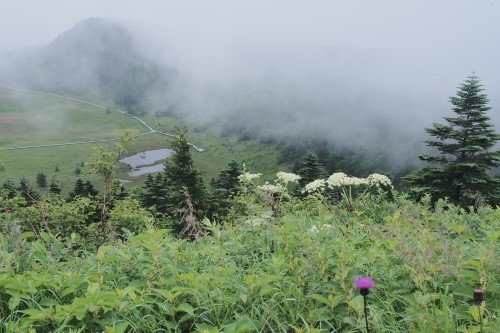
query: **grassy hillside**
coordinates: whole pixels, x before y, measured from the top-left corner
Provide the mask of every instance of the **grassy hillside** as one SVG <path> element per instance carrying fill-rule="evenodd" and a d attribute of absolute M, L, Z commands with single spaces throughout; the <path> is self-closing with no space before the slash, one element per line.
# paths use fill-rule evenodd
<path fill-rule="evenodd" d="M 112 149 L 114 141 L 50 147 L 10 150 L 5 149 L 16 147 L 103 140 L 116 138 L 123 130 L 134 130 L 141 134 L 150 131 L 139 122 L 112 109 L 108 111 L 85 104 L 52 96 L 28 93 L 14 92 L 0 87 L 0 140 L 1 158 L 5 163 L 6 172 L 0 175 L 1 179 L 10 179 L 16 182 L 22 177 L 26 177 L 34 186 L 37 173 L 45 173 L 49 180 L 55 176 L 63 189 L 63 194 L 71 190 L 77 178 L 75 171 L 93 152 L 95 146 L 104 146 Z M 251 168 L 258 168 L 271 177 L 276 171 L 279 152 L 275 146 L 261 144 L 255 141 L 240 142 L 234 137 L 222 138 L 215 132 L 196 131 L 192 129 L 187 134 L 193 143 L 205 149 L 203 153 L 196 152 L 193 148 L 193 155 L 196 167 L 202 172 L 206 180 L 213 177 L 233 159 L 239 162 L 247 162 Z M 146 150 L 169 147 L 170 138 L 159 134 L 152 134 L 139 137 L 129 147 L 130 154 Z M 161 119 L 151 116 L 145 118 L 154 128 L 173 133 L 175 126 L 184 126 L 178 119 L 165 117 Z M 142 185 L 146 176 L 132 177 L 127 175 L 125 165 L 117 167 L 117 178 L 131 180 L 125 187 L 132 188 Z"/>

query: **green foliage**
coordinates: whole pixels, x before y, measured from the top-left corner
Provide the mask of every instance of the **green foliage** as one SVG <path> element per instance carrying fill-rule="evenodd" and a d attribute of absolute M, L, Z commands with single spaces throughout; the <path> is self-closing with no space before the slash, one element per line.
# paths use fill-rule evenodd
<path fill-rule="evenodd" d="M 500 165 L 500 151 L 491 151 L 496 141 L 500 140 L 500 135 L 495 133 L 493 127 L 485 113 L 489 110 L 487 96 L 481 93 L 482 89 L 478 79 L 474 74 L 460 86 L 456 97 L 450 97 L 456 117 L 445 117 L 447 125 L 434 123 L 432 128 L 426 129 L 427 133 L 437 139 L 426 141 L 427 145 L 436 149 L 441 154 L 436 156 L 421 155 L 420 159 L 433 165 L 422 169 L 406 177 L 405 181 L 412 186 L 411 191 L 419 198 L 427 194 L 431 195 L 433 201 L 442 198 L 447 197 L 454 202 L 463 205 L 477 205 L 488 203 L 495 205 L 500 203 L 500 183 L 498 177 L 493 177 L 487 171 Z"/>
<path fill-rule="evenodd" d="M 55 176 L 53 176 L 51 182 L 49 186 L 49 193 L 56 194 L 56 195 L 60 195 L 62 190 L 61 189 L 57 181 L 56 180 Z"/>
<path fill-rule="evenodd" d="M 6 331 L 35 332 L 151 332 L 158 331 L 181 332 L 195 331 L 220 332 L 352 332 L 364 329 L 363 300 L 352 284 L 356 276 L 371 276 L 377 284 L 368 296 L 368 319 L 374 332 L 443 332 L 478 332 L 478 311 L 472 300 L 473 288 L 482 287 L 486 297 L 481 306 L 483 332 L 496 332 L 500 321 L 499 251 L 500 211 L 486 207 L 468 211 L 442 200 L 437 202 L 433 210 L 428 209 L 429 201 L 416 204 L 399 195 L 390 202 L 375 195 L 358 203 L 356 211 L 350 212 L 342 205 L 330 205 L 319 195 L 310 195 L 303 199 L 290 198 L 282 203 L 279 215 L 273 217 L 269 205 L 258 195 L 246 192 L 249 215 L 232 218 L 223 225 L 204 220 L 204 227 L 211 233 L 194 243 L 173 238 L 166 229 L 145 228 L 143 233 L 127 237 L 124 241 L 101 246 L 97 252 L 86 251 L 80 238 L 55 237 L 42 230 L 38 235 L 15 228 L 17 217 L 10 213 L 0 215 L 0 300 L 1 324 Z M 141 219 L 146 226 L 153 217 L 132 200 L 117 204 L 110 212 L 109 224 L 125 225 Z M 0 201 L 1 208 L 15 204 Z"/>
<path fill-rule="evenodd" d="M 17 194 L 17 188 L 15 184 L 15 183 L 8 179 L 2 184 L 2 188 L 4 195 L 8 198 L 12 198 L 16 196 Z"/>
<path fill-rule="evenodd" d="M 317 155 L 311 152 L 309 152 L 303 159 L 301 167 L 298 171 L 298 175 L 302 177 L 299 181 L 300 188 L 304 188 L 308 183 L 312 182 L 317 179 L 321 179 L 327 176 L 327 173 L 324 167 L 321 163 Z"/>
<path fill-rule="evenodd" d="M 70 200 L 72 200 L 78 196 L 82 196 L 91 197 L 95 196 L 99 193 L 98 192 L 94 187 L 90 180 L 85 181 L 85 182 L 80 178 L 78 178 L 75 183 L 74 189 L 70 192 L 69 197 Z"/>
<path fill-rule="evenodd" d="M 115 145 L 115 149 L 110 151 L 107 150 L 103 147 L 96 147 L 96 152 L 92 159 L 84 165 L 84 172 L 88 174 L 95 174 L 100 176 L 102 180 L 103 186 L 101 208 L 100 206 L 101 235 L 102 243 L 106 242 L 109 231 L 107 220 L 108 218 L 108 212 L 114 198 L 122 188 L 115 182 L 114 175 L 114 167 L 124 155 L 127 151 L 127 145 L 133 141 L 133 134 L 129 131 L 125 131 L 120 137 L 119 142 Z"/>
<path fill-rule="evenodd" d="M 167 214 L 174 222 L 173 228 L 178 234 L 188 237 L 192 236 L 185 233 L 191 222 L 197 225 L 204 216 L 206 208 L 206 196 L 204 184 L 199 171 L 193 165 L 193 161 L 190 150 L 191 146 L 187 139 L 185 131 L 177 129 L 177 137 L 171 144 L 174 154 L 164 162 L 164 171 L 159 177 L 148 176 L 146 184 L 140 196 L 141 202 L 147 206 L 154 206 L 158 212 Z"/>
<path fill-rule="evenodd" d="M 33 189 L 27 179 L 23 177 L 23 178 L 20 179 L 19 185 L 17 189 L 20 194 L 24 199 L 27 205 L 28 204 L 32 204 L 36 202 L 36 201 L 39 197 L 39 193 L 34 190 Z"/>
<path fill-rule="evenodd" d="M 113 207 L 110 212 L 109 224 L 113 234 L 120 239 L 125 239 L 127 235 L 131 233 L 136 234 L 146 231 L 148 227 L 152 227 L 155 223 L 154 218 L 152 213 L 141 207 L 138 201 L 133 199 L 122 199 L 115 202 Z"/>
<path fill-rule="evenodd" d="M 162 207 L 162 201 L 167 200 L 166 194 L 166 190 L 164 186 L 164 179 L 162 173 L 155 174 L 157 175 L 148 174 L 145 183 L 144 187 L 140 191 L 138 196 L 142 206 L 146 207 L 150 207 L 157 206 Z"/>
<path fill-rule="evenodd" d="M 242 165 L 233 160 L 229 163 L 227 167 L 220 172 L 217 178 L 213 178 L 210 183 L 209 211 L 207 215 L 212 219 L 220 220 L 226 216 L 231 207 L 231 203 L 230 199 L 236 195 L 240 186 L 239 177 L 242 173 L 243 169 Z"/>
<path fill-rule="evenodd" d="M 36 179 L 37 184 L 39 188 L 45 189 L 47 186 L 47 176 L 43 173 L 38 173 Z"/>

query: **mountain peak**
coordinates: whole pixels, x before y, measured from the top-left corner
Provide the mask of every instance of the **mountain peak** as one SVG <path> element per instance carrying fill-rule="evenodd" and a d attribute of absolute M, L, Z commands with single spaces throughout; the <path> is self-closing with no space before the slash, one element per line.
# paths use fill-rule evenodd
<path fill-rule="evenodd" d="M 78 22 L 68 30 L 62 33 L 48 45 L 24 56 L 20 55 L 11 61 L 7 72 L 3 75 L 14 83 L 35 90 L 56 92 L 77 95 L 83 93 L 95 93 L 105 98 L 114 100 L 116 104 L 128 108 L 131 112 L 143 107 L 152 93 L 164 93 L 172 72 L 164 68 L 154 60 L 145 56 L 133 33 L 118 22 L 109 19 L 92 17 Z"/>
<path fill-rule="evenodd" d="M 120 24 L 110 19 L 92 17 L 78 22 L 70 29 L 59 35 L 53 42 L 48 45 L 48 48 L 57 49 L 63 48 L 67 51 L 81 51 L 88 52 L 92 50 L 99 50 L 103 48 L 113 49 L 117 47 L 129 49 L 133 49 L 133 40 L 132 35 Z"/>

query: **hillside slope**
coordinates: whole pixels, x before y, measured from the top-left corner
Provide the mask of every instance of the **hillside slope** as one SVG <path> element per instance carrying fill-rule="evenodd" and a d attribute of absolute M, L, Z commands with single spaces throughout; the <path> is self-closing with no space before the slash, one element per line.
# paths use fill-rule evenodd
<path fill-rule="evenodd" d="M 169 83 L 174 75 L 172 70 L 162 67 L 142 53 L 139 42 L 130 31 L 120 24 L 110 20 L 99 18 L 90 18 L 77 23 L 69 30 L 63 33 L 49 44 L 41 48 L 14 52 L 6 55 L 3 62 L 9 64 L 8 68 L 3 70 L 2 76 L 11 83 L 39 90 L 71 94 L 93 93 L 99 95 L 103 98 L 110 99 L 119 105 L 127 107 L 128 111 L 138 112 L 139 108 L 148 106 L 149 97 L 167 90 Z"/>

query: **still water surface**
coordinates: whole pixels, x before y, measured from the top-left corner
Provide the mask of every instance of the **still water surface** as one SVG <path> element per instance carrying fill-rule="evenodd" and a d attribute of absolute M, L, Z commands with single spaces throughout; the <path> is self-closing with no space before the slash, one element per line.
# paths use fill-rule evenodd
<path fill-rule="evenodd" d="M 158 149 L 154 150 L 150 150 L 138 153 L 121 159 L 120 162 L 127 164 L 133 169 L 129 174 L 131 176 L 138 176 L 150 173 L 161 172 L 163 169 L 163 159 L 170 157 L 173 151 L 170 149 Z"/>

